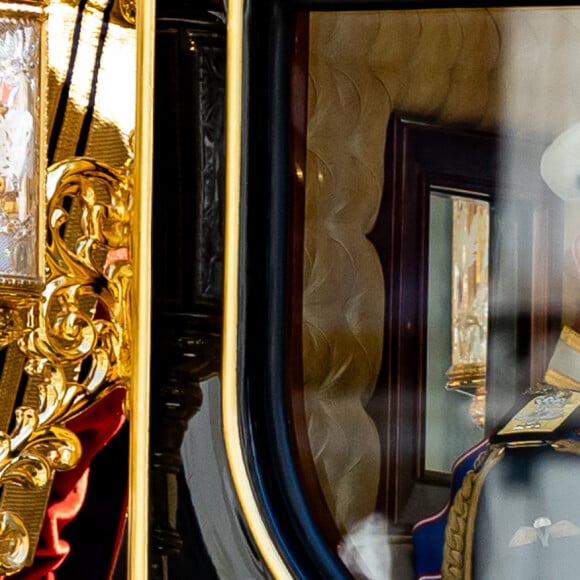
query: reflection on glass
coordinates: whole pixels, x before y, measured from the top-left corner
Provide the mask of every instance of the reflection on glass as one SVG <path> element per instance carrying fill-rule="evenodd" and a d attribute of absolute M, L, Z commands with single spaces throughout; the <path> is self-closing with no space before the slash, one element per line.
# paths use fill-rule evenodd
<path fill-rule="evenodd" d="M 557 135 L 579 121 L 580 77 L 573 73 L 580 49 L 580 11 L 577 7 L 479 10 L 399 10 L 363 13 L 314 13 L 309 22 L 307 150 L 304 251 L 303 332 L 305 424 L 317 474 L 332 516 L 340 530 L 347 529 L 377 508 L 387 511 L 390 525 L 412 525 L 434 505 L 444 505 L 445 480 L 430 472 L 447 472 L 467 448 L 481 440 L 484 432 L 470 419 L 470 403 L 482 400 L 487 381 L 487 424 L 494 427 L 519 394 L 541 377 L 551 350 L 551 335 L 561 321 L 578 320 L 578 277 L 568 253 L 580 229 L 580 209 L 568 200 L 562 209 L 540 180 L 540 151 Z M 490 166 L 481 163 L 475 181 L 445 180 L 469 190 L 480 180 L 493 183 L 494 209 L 489 216 L 478 201 L 459 218 L 466 259 L 456 258 L 457 272 L 452 272 L 453 194 L 430 191 L 431 221 L 403 210 L 423 199 L 423 187 L 441 176 L 431 166 L 448 148 L 427 145 L 392 169 L 386 163 L 384 126 L 393 116 L 497 136 Z M 492 295 L 489 336 L 487 326 L 487 246 L 479 241 L 480 224 L 491 220 L 493 224 Z M 380 238 L 389 267 L 377 273 L 377 257 L 364 235 L 394 227 L 397 233 Z M 441 254 L 429 256 L 428 283 L 408 291 L 426 262 L 423 233 L 429 228 L 429 253 L 435 246 Z M 465 148 L 452 159 L 458 173 L 476 157 Z M 401 184 L 400 196 L 392 195 L 382 215 L 378 205 L 385 185 L 394 190 Z M 416 163 L 426 170 L 414 180 L 398 170 L 411 171 Z M 417 366 L 426 383 L 418 390 Z M 393 554 L 398 567 L 409 559 Z M 475 398 L 458 394 L 468 386 Z M 422 302 L 428 289 L 427 317 Z M 397 145 L 400 134 L 386 134 Z M 413 340 L 420 324 L 420 340 Z M 442 488 L 444 499 L 435 504 Z M 476 418 L 484 418 L 481 405 Z"/>
<path fill-rule="evenodd" d="M 466 364 L 478 359 L 468 359 L 469 341 L 465 337 L 478 337 L 478 331 L 472 332 L 476 317 L 467 310 L 470 300 L 483 299 L 482 292 L 478 294 L 463 276 L 463 272 L 471 272 L 473 282 L 477 280 L 475 269 L 482 273 L 481 258 L 485 256 L 487 264 L 487 247 L 484 255 L 473 256 L 473 249 L 478 246 L 474 239 L 477 230 L 485 223 L 482 214 L 488 218 L 488 202 L 453 196 L 442 190 L 432 190 L 430 198 L 428 305 L 426 387 L 427 393 L 425 470 L 437 472 L 449 472 L 455 459 L 481 438 L 482 432 L 470 419 L 471 411 L 470 404 L 476 400 L 466 397 L 458 397 L 455 393 L 445 390 L 447 373 L 452 363 L 458 362 L 457 353 L 462 352 Z M 460 319 L 466 332 L 457 331 L 456 324 L 450 323 Z M 487 318 L 487 284 L 485 290 L 485 315 Z M 487 265 L 484 276 L 487 283 Z M 485 344 L 482 351 L 485 356 Z"/>
<path fill-rule="evenodd" d="M 484 403 L 487 349 L 488 303 L 489 203 L 482 201 L 458 197 L 453 197 L 452 286 L 452 311 L 451 315 L 452 333 L 452 364 L 447 373 L 448 379 L 447 388 L 475 389 L 476 398 L 472 410 L 473 419 L 479 425 L 483 425 L 485 418 L 485 408 Z"/>
<path fill-rule="evenodd" d="M 39 182 L 35 156 L 39 138 L 39 89 L 40 63 L 39 58 L 40 24 L 15 18 L 1 18 L 0 23 L 0 276 L 24 278 L 36 278 L 38 274 L 38 254 L 37 245 Z"/>
<path fill-rule="evenodd" d="M 447 373 L 449 379 L 447 386 L 451 388 L 460 387 L 476 387 L 484 384 L 486 362 L 488 307 L 488 257 L 489 235 L 489 208 L 487 202 L 457 197 L 453 197 L 452 298 L 452 365 Z"/>

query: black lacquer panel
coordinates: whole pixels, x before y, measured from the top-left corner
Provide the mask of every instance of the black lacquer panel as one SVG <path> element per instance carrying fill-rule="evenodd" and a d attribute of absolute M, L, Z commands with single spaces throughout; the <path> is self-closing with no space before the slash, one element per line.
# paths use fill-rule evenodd
<path fill-rule="evenodd" d="M 152 358 L 151 365 L 150 576 L 155 579 L 182 578 L 188 576 L 211 579 L 219 577 L 205 546 L 191 491 L 185 482 L 182 446 L 185 434 L 203 403 L 202 382 L 219 372 L 221 352 L 221 322 L 223 271 L 225 53 L 226 45 L 224 15 L 220 5 L 174 2 L 159 4 L 157 16 L 154 125 L 153 266 Z"/>
<path fill-rule="evenodd" d="M 221 307 L 223 276 L 224 146 L 225 61 L 225 25 L 207 13 L 205 22 L 200 20 L 160 18 L 158 22 L 156 54 L 154 176 L 154 215 L 153 234 L 154 302 L 159 309 L 176 312 L 219 312 Z"/>

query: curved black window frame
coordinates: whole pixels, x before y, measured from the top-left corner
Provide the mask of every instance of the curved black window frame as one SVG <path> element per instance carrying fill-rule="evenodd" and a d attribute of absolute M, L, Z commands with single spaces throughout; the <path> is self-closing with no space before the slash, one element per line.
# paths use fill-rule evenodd
<path fill-rule="evenodd" d="M 520 1 L 496 2 L 350 0 L 246 0 L 244 15 L 242 169 L 240 243 L 238 377 L 240 394 L 240 421 L 245 456 L 256 497 L 266 524 L 273 539 L 293 576 L 298 579 L 347 579 L 352 577 L 336 556 L 336 550 L 326 544 L 313 518 L 302 489 L 291 446 L 288 405 L 285 380 L 287 362 L 284 355 L 288 346 L 289 297 L 290 193 L 290 62 L 295 20 L 298 13 L 308 11 L 350 11 L 434 8 L 471 8 L 550 6 L 548 2 L 539 3 Z M 579 3 L 562 1 L 557 6 L 573 6 Z"/>

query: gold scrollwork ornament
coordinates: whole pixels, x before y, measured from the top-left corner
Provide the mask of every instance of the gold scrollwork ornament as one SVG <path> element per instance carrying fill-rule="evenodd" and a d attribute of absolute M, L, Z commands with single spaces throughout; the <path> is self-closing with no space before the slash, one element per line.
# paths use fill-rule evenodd
<path fill-rule="evenodd" d="M 0 569 L 5 570 L 17 570 L 22 568 L 27 558 L 29 549 L 29 543 L 28 534 L 24 524 L 19 516 L 11 512 L 5 511 L 0 512 Z"/>
<path fill-rule="evenodd" d="M 130 167 L 117 170 L 87 158 L 79 158 L 55 165 L 48 172 L 48 231 L 46 252 L 47 280 L 39 302 L 29 301 L 16 307 L 0 304 L 0 344 L 7 344 L 18 337 L 17 343 L 25 358 L 25 371 L 29 377 L 27 389 L 34 393 L 37 404 L 18 407 L 15 411 L 14 426 L 10 433 L 0 432 L 0 486 L 14 485 L 32 488 L 50 487 L 54 471 L 72 469 L 81 457 L 81 444 L 76 435 L 66 427 L 66 423 L 119 384 L 128 384 L 130 357 L 131 228 L 132 182 Z M 29 544 L 26 526 L 15 511 L 3 503 L 0 515 L 0 574 L 14 574 L 29 561 Z"/>

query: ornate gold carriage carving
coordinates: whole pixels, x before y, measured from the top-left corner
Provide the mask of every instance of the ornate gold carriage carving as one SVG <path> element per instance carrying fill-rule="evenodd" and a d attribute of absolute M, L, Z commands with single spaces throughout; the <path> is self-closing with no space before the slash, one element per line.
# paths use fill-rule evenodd
<path fill-rule="evenodd" d="M 14 397 L 24 401 L 14 411 L 13 427 L 8 432 L 0 431 L 0 483 L 3 493 L 0 505 L 0 574 L 12 574 L 31 562 L 51 484 L 55 471 L 71 469 L 78 463 L 82 450 L 79 440 L 66 423 L 119 384 L 127 385 L 130 373 L 131 236 L 132 182 L 130 167 L 117 170 L 90 159 L 80 158 L 57 164 L 48 171 L 48 227 L 46 253 L 47 275 L 45 287 L 39 299 L 9 297 L 0 306 L 0 343 L 9 349 L 18 348 L 24 356 L 24 369 L 29 378 Z M 40 499 L 36 503 L 35 518 L 18 514 L 18 495 L 31 489 L 39 490 Z M 19 390 L 19 379 L 11 388 Z"/>

